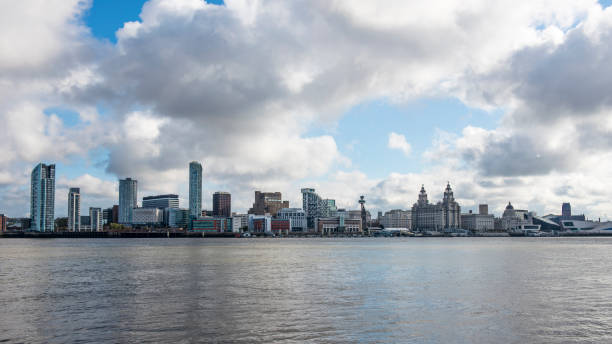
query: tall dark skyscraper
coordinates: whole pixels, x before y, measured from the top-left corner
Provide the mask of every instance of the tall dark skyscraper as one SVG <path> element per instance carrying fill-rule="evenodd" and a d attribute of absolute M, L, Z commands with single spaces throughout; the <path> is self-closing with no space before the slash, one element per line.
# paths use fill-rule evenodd
<path fill-rule="evenodd" d="M 213 195 L 213 215 L 216 216 L 231 217 L 231 194 L 227 192 L 215 192 Z"/>
<path fill-rule="evenodd" d="M 201 164 L 196 161 L 192 161 L 189 165 L 189 208 L 190 216 L 197 217 L 201 216 L 202 206 L 202 173 L 203 169 Z"/>
<path fill-rule="evenodd" d="M 45 232 L 54 230 L 54 212 L 55 190 L 55 164 L 47 165 L 40 163 L 33 170 L 31 176 L 31 207 L 30 211 L 31 223 L 31 230 Z"/>
<path fill-rule="evenodd" d="M 562 206 L 562 218 L 570 218 L 571 216 L 571 207 L 570 203 L 563 203 Z"/>

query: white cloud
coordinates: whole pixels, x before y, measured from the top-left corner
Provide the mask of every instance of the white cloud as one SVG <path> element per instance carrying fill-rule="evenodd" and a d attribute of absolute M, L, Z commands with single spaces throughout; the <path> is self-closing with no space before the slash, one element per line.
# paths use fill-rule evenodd
<path fill-rule="evenodd" d="M 0 206 L 13 207 L 12 194 L 23 194 L 32 164 L 38 160 L 66 161 L 102 147 L 110 151 L 105 169 L 113 175 L 138 177 L 143 193 L 184 191 L 187 161 L 203 160 L 209 179 L 237 194 L 236 203 L 248 207 L 253 189 L 270 188 L 284 191 L 293 199 L 299 199 L 299 184 L 313 181 L 323 193 L 347 206 L 365 189 L 373 207 L 409 207 L 422 182 L 435 194 L 450 179 L 465 204 L 489 200 L 504 205 L 507 197 L 544 210 L 567 197 L 600 213 L 609 205 L 588 183 L 612 187 L 602 175 L 610 146 L 610 85 L 610 46 L 612 9 L 603 10 L 594 0 L 484 1 L 423 3 L 400 1 L 226 1 L 226 6 L 214 6 L 198 0 L 153 0 L 145 4 L 138 22 L 127 23 L 117 32 L 118 42 L 115 46 L 95 40 L 79 19 L 90 1 L 27 1 L 0 6 L 0 116 L 6 136 L 0 143 L 6 163 L 0 169 L 0 184 L 4 185 Z M 349 108 L 368 100 L 384 98 L 398 102 L 430 96 L 456 96 L 469 105 L 489 109 L 503 108 L 508 111 L 498 128 L 486 129 L 469 126 L 459 133 L 438 132 L 424 159 L 437 167 L 412 174 L 396 173 L 382 179 L 371 179 L 362 171 L 342 172 L 352 164 L 339 151 L 334 137 L 324 132 L 314 135 L 310 129 L 333 125 Z M 44 115 L 43 110 L 58 106 L 78 110 L 82 122 L 75 127 L 65 126 L 58 114 Z M 402 134 L 390 133 L 388 147 L 410 155 L 410 145 Z M 109 109 L 103 118 L 95 110 L 100 103 Z M 70 182 L 96 184 L 95 180 L 83 179 Z"/>
<path fill-rule="evenodd" d="M 411 152 L 411 146 L 407 141 L 404 135 L 398 134 L 394 132 L 391 132 L 388 137 L 388 147 L 391 149 L 397 149 L 403 152 L 405 156 L 409 156 Z"/>
<path fill-rule="evenodd" d="M 87 173 L 72 179 L 69 179 L 63 176 L 56 177 L 56 190 L 55 213 L 56 217 L 63 217 L 67 216 L 67 197 L 69 189 L 75 187 L 80 188 L 81 200 L 81 215 L 88 215 L 89 207 L 107 208 L 117 203 L 118 197 L 118 183 L 113 181 L 103 180 Z"/>

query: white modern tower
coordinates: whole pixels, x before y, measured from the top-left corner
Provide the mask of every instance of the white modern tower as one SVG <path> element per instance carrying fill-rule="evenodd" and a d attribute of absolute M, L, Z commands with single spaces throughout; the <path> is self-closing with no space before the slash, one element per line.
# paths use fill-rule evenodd
<path fill-rule="evenodd" d="M 79 232 L 81 228 L 81 207 L 80 188 L 70 188 L 68 195 L 68 231 L 75 232 Z"/>
<path fill-rule="evenodd" d="M 202 166 L 199 162 L 193 161 L 189 164 L 189 211 L 191 216 L 197 217 L 201 215 L 202 205 Z"/>
<path fill-rule="evenodd" d="M 119 223 L 124 224 L 130 224 L 132 220 L 133 209 L 137 207 L 137 181 L 130 178 L 126 178 L 119 181 L 119 208 L 118 219 Z"/>
<path fill-rule="evenodd" d="M 47 165 L 40 163 L 32 170 L 31 179 L 31 206 L 30 210 L 31 224 L 31 230 L 43 232 L 54 230 L 54 211 L 55 189 L 55 164 Z"/>

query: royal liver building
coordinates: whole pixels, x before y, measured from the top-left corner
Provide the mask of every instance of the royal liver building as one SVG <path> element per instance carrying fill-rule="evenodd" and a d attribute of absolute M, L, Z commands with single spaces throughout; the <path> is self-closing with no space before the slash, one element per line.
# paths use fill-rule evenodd
<path fill-rule="evenodd" d="M 426 192 L 423 185 L 420 191 L 417 202 L 412 206 L 412 229 L 419 231 L 450 231 L 454 229 L 460 228 L 460 206 L 454 199 L 453 191 L 448 183 L 442 201 L 435 204 L 429 203 Z"/>
<path fill-rule="evenodd" d="M 453 193 L 449 183 L 447 183 L 442 203 L 442 207 L 444 216 L 444 229 L 457 229 L 461 227 L 461 215 L 460 208 L 459 204 L 455 201 Z"/>

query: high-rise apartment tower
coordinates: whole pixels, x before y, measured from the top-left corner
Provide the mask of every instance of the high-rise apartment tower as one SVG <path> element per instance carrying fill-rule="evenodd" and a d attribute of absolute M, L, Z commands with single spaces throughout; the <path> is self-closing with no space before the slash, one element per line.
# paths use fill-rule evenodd
<path fill-rule="evenodd" d="M 81 201 L 80 188 L 70 188 L 68 195 L 68 231 L 73 232 L 79 232 L 81 228 Z"/>
<path fill-rule="evenodd" d="M 201 215 L 202 205 L 202 173 L 203 169 L 201 164 L 193 160 L 189 165 L 189 206 L 190 216 L 194 217 L 198 217 Z"/>
<path fill-rule="evenodd" d="M 137 181 L 130 178 L 126 178 L 119 181 L 119 205 L 118 222 L 122 224 L 130 224 L 132 221 L 133 213 L 133 209 L 137 207 Z"/>
<path fill-rule="evenodd" d="M 31 206 L 30 210 L 31 224 L 31 229 L 35 231 L 45 232 L 54 230 L 54 212 L 55 190 L 55 164 L 46 165 L 40 162 L 32 171 L 31 178 Z"/>

